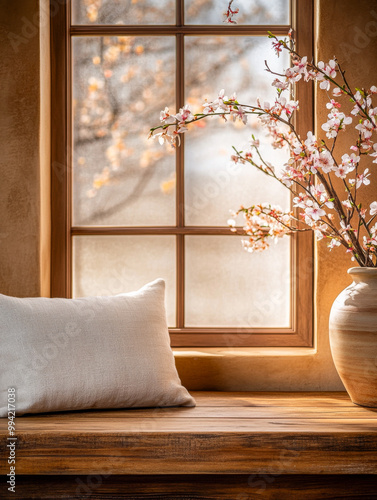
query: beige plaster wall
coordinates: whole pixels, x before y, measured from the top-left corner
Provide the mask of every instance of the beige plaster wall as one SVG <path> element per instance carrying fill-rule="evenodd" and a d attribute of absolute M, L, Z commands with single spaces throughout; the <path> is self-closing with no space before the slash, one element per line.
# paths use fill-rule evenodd
<path fill-rule="evenodd" d="M 41 110 L 41 92 L 48 92 L 46 85 L 46 77 L 40 80 L 40 59 L 46 57 L 46 38 L 49 34 L 40 31 L 39 0 L 26 0 L 14 2 L 7 0 L 0 0 L 0 40 L 1 54 L 0 77 L 0 141 L 1 145 L 0 166 L 0 293 L 22 296 L 45 295 L 49 287 L 48 264 L 48 218 L 41 216 L 42 210 L 45 215 L 49 192 L 49 182 L 46 178 L 49 151 L 48 134 L 39 134 L 42 124 L 46 132 L 45 118 L 49 116 L 45 101 Z M 42 202 L 41 191 L 42 185 L 46 194 Z M 43 69 L 48 78 L 48 65 Z M 42 41 L 44 49 L 40 51 Z"/>
<path fill-rule="evenodd" d="M 25 0 L 18 2 L 0 1 L 0 32 L 1 58 L 0 89 L 1 93 L 0 128 L 1 155 L 0 200 L 0 293 L 23 296 L 45 294 L 48 288 L 49 185 L 48 168 L 48 68 L 47 31 L 36 28 L 35 15 L 47 0 Z M 321 243 L 318 248 L 316 298 L 316 349 L 258 350 L 176 350 L 177 368 L 184 383 L 191 389 L 246 390 L 338 390 L 343 388 L 333 365 L 328 342 L 328 315 L 333 300 L 349 281 L 346 271 L 351 261 L 340 251 L 330 253 Z M 376 82 L 375 71 L 377 60 L 377 7 L 373 8 L 374 3 L 366 0 L 317 0 L 316 10 L 318 54 L 321 59 L 327 59 L 335 54 L 348 65 L 347 73 L 352 84 L 367 86 Z M 325 96 L 321 93 L 317 99 L 317 116 L 319 125 L 326 118 L 321 109 Z M 16 34 L 17 53 L 9 39 L 9 33 Z M 369 193 L 370 200 L 377 199 L 377 184 Z M 352 64 L 347 60 L 354 55 Z"/>

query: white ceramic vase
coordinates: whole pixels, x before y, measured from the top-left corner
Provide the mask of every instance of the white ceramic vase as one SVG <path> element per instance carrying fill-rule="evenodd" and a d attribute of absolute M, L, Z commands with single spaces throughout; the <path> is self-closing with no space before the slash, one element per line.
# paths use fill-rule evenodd
<path fill-rule="evenodd" d="M 330 315 L 330 342 L 333 359 L 339 375 L 345 387 L 353 402 L 359 405 L 371 407 L 377 407 L 377 268 L 362 268 L 357 267 L 347 270 L 353 280 L 352 284 L 342 291 L 333 304 Z"/>

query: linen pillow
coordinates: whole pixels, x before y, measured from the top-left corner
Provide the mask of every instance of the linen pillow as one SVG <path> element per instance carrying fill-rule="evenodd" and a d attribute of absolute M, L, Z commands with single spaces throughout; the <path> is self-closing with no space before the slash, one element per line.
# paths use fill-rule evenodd
<path fill-rule="evenodd" d="M 51 298 L 17 298 L 0 295 L 0 417 L 6 417 L 8 409 L 7 400 L 8 388 L 16 388 L 16 414 L 88 409 L 169 406 L 195 406 L 195 401 L 181 384 L 170 345 L 164 302 L 165 282 L 159 279 L 134 292 L 108 297 L 92 297 L 73 299 Z"/>

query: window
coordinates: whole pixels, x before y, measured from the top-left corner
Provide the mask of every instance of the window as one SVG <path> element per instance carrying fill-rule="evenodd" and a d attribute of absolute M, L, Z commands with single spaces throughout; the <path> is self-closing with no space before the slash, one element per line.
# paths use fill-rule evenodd
<path fill-rule="evenodd" d="M 254 202 L 271 201 L 287 206 L 291 202 L 286 192 L 255 171 L 230 164 L 231 145 L 246 143 L 252 132 L 263 138 L 253 122 L 242 131 L 220 121 L 198 125 L 186 136 L 181 147 L 167 152 L 156 142 L 147 139 L 149 128 L 157 123 L 159 112 L 166 104 L 175 110 L 187 102 L 199 110 L 203 96 L 214 97 L 223 86 L 230 94 L 235 90 L 247 100 L 254 96 L 274 96 L 262 62 L 273 54 L 266 36 L 268 29 L 279 35 L 286 35 L 291 26 L 295 29 L 300 53 L 312 54 L 312 1 L 267 0 L 237 1 L 243 13 L 237 25 L 223 25 L 219 9 L 226 9 L 227 3 L 208 0 L 74 0 L 63 3 L 51 0 L 52 138 L 52 296 L 74 296 L 118 293 L 132 290 L 157 277 L 165 278 L 167 285 L 167 307 L 172 346 L 312 346 L 312 236 L 304 233 L 288 237 L 265 253 L 249 254 L 241 249 L 241 229 L 234 235 L 226 225 L 230 209 Z M 299 126 L 305 135 L 312 126 L 312 88 L 308 84 L 298 87 L 301 109 Z M 266 154 L 276 164 L 285 162 L 282 156 L 271 151 L 266 140 Z M 274 60 L 277 70 L 288 66 L 289 60 L 282 58 Z"/>

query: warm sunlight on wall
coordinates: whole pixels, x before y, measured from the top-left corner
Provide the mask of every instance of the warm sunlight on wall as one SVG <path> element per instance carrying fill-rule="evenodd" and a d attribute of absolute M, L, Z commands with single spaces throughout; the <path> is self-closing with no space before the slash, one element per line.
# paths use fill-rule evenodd
<path fill-rule="evenodd" d="M 36 295 L 40 293 L 39 259 L 39 144 L 39 30 L 35 25 L 27 26 L 22 22 L 21 18 L 32 20 L 34 15 L 38 10 L 38 0 L 29 0 L 24 2 L 1 2 L 0 7 L 1 29 L 0 34 L 2 75 L 0 82 L 2 109 L 0 126 L 1 148 L 0 214 L 1 221 L 0 230 L 0 279 L 1 293 L 19 295 Z M 21 39 L 16 37 L 21 37 L 25 43 L 16 43 Z M 24 37 L 22 30 L 29 36 Z"/>

